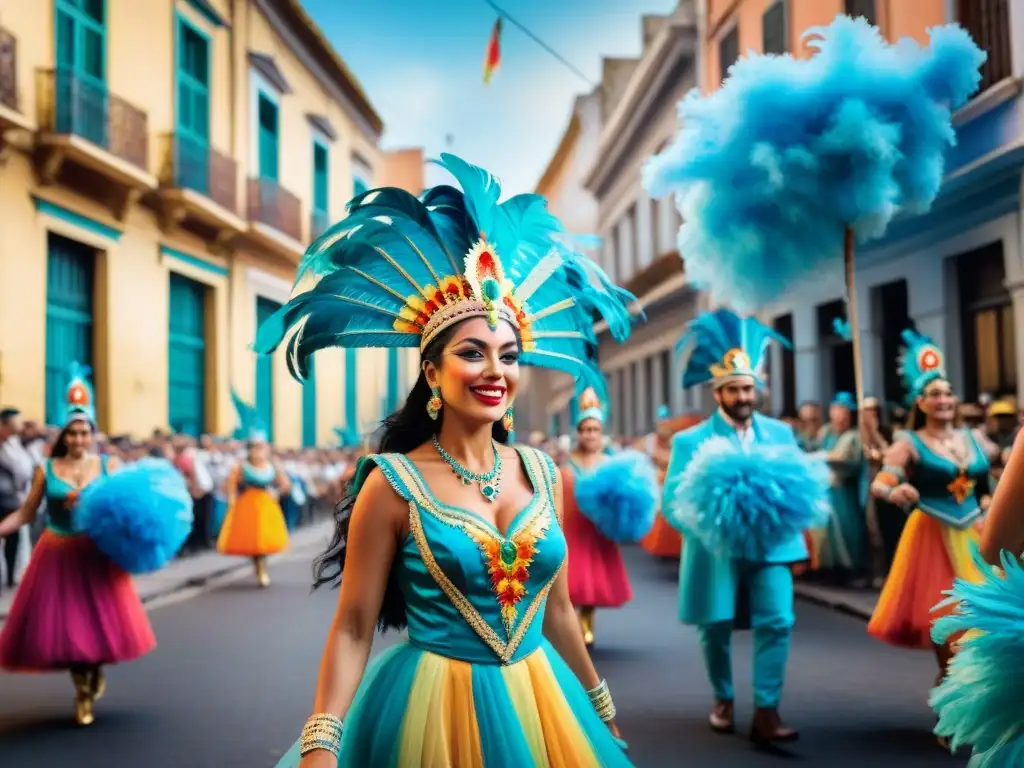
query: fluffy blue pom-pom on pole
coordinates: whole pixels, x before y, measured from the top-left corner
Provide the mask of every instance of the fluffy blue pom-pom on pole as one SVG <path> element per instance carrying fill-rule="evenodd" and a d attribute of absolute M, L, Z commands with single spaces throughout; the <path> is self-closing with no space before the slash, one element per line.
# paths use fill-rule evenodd
<path fill-rule="evenodd" d="M 708 550 L 741 559 L 759 560 L 772 548 L 805 530 L 822 527 L 827 523 L 829 512 L 829 472 L 825 462 L 807 455 L 795 446 L 754 444 L 744 451 L 725 437 L 715 437 L 707 440 L 698 447 L 683 474 L 673 499 L 663 513 L 670 524 L 685 534 L 696 536 Z"/>
<path fill-rule="evenodd" d="M 967 632 L 958 642 L 958 651 L 951 660 L 946 679 L 931 692 L 930 704 L 940 718 L 934 733 L 950 738 L 952 749 L 966 744 L 974 748 L 969 768 L 996 768 L 1024 765 L 1024 646 L 1024 569 L 1018 559 L 1008 552 L 1001 553 L 1003 576 L 985 562 L 975 547 L 974 560 L 985 579 L 979 584 L 958 579 L 939 607 L 957 606 L 954 613 L 939 618 L 933 626 L 933 640 L 940 645 L 961 632 Z"/>
<path fill-rule="evenodd" d="M 950 116 L 976 92 L 986 55 L 959 25 L 932 28 L 926 49 L 906 38 L 891 46 L 867 21 L 840 16 L 830 26 L 806 32 L 818 53 L 809 59 L 751 54 L 735 63 L 722 87 L 706 97 L 694 90 L 679 106 L 682 129 L 676 141 L 644 166 L 644 184 L 653 197 L 676 193 L 683 220 L 678 239 L 690 282 L 709 289 L 717 302 L 744 311 L 754 310 L 816 274 L 824 262 L 837 263 L 844 254 L 844 232 L 849 228 L 860 242 L 881 236 L 898 212 L 919 213 L 928 210 L 940 188 L 944 172 L 944 151 L 956 142 Z"/>
<path fill-rule="evenodd" d="M 637 451 L 627 450 L 612 456 L 591 472 L 580 477 L 575 484 L 576 501 L 580 510 L 597 528 L 602 535 L 620 544 L 637 543 L 650 531 L 655 521 L 658 496 L 657 474 L 649 457 Z"/>
<path fill-rule="evenodd" d="M 193 502 L 183 477 L 167 460 L 145 459 L 96 480 L 81 492 L 74 514 L 75 528 L 93 540 L 97 547 L 122 569 L 134 575 L 159 570 L 178 553 L 193 528 Z"/>

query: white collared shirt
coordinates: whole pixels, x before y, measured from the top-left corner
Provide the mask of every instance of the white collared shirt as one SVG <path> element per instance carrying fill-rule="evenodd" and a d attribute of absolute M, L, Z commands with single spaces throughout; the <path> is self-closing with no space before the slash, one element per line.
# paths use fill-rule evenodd
<path fill-rule="evenodd" d="M 727 423 L 736 430 L 737 436 L 743 449 L 746 450 L 754 443 L 754 433 L 752 420 L 746 427 L 741 429 L 720 407 L 718 413 Z"/>

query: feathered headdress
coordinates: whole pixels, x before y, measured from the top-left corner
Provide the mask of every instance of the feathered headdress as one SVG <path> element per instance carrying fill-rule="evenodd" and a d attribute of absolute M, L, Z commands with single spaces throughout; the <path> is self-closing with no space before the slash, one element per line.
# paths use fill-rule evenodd
<path fill-rule="evenodd" d="M 671 410 L 668 404 L 663 404 L 658 407 L 656 414 L 656 421 L 665 421 L 671 418 Z"/>
<path fill-rule="evenodd" d="M 96 419 L 95 406 L 95 396 L 89 380 L 91 368 L 75 361 L 69 365 L 69 380 L 65 400 L 63 417 L 61 421 L 61 425 L 66 425 L 75 420 L 84 420 L 94 424 Z"/>
<path fill-rule="evenodd" d="M 689 346 L 690 352 L 682 382 L 684 389 L 711 380 L 716 389 L 736 377 L 746 376 L 753 378 L 758 385 L 763 385 L 763 371 L 770 342 L 774 340 L 788 349 L 792 347 L 789 341 L 751 316 L 744 318 L 725 308 L 701 314 L 690 322 L 685 333 L 676 344 L 676 353 L 680 354 Z"/>
<path fill-rule="evenodd" d="M 420 199 L 398 188 L 380 188 L 361 194 L 348 203 L 349 215 L 313 243 L 299 266 L 297 281 L 310 272 L 320 279 L 312 289 L 298 295 L 261 326 L 254 349 L 268 355 L 278 347 L 292 328 L 297 330 L 287 343 L 289 369 L 296 378 L 304 379 L 311 354 L 326 347 L 426 347 L 438 334 L 459 321 L 484 316 L 493 329 L 501 319 L 516 327 L 522 342 L 521 364 L 558 369 L 579 378 L 593 378 L 597 342 L 592 327 L 596 314 L 604 317 L 616 341 L 626 340 L 632 324 L 628 305 L 636 299 L 630 293 L 615 286 L 597 266 L 562 242 L 560 222 L 547 210 L 544 198 L 534 194 L 517 195 L 499 205 L 500 185 L 489 173 L 446 153 L 438 163 L 451 173 L 463 189 L 441 184 L 426 191 Z"/>
<path fill-rule="evenodd" d="M 585 420 L 594 419 L 603 425 L 606 420 L 606 414 L 600 398 L 596 391 L 592 387 L 588 387 L 581 392 L 577 397 L 576 408 L 576 416 L 574 420 L 574 425 L 577 429 Z"/>
<path fill-rule="evenodd" d="M 344 448 L 360 447 L 362 440 L 358 431 L 347 427 L 334 427 L 334 432 L 339 442 L 339 447 Z"/>
<path fill-rule="evenodd" d="M 236 411 L 238 422 L 234 435 L 235 439 L 250 442 L 267 442 L 269 436 L 267 426 L 255 408 L 241 399 L 232 388 L 231 396 Z"/>
<path fill-rule="evenodd" d="M 940 348 L 928 337 L 919 334 L 910 328 L 901 333 L 905 346 L 898 360 L 898 370 L 907 393 L 907 405 L 911 404 L 919 397 L 930 382 L 947 377 L 944 356 Z"/>

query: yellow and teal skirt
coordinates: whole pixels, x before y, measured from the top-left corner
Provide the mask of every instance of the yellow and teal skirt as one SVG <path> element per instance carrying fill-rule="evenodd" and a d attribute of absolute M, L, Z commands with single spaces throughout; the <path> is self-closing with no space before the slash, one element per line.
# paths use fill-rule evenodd
<path fill-rule="evenodd" d="M 404 642 L 390 648 L 370 664 L 345 721 L 338 768 L 520 768 L 527 765 L 542 768 L 624 768 L 631 765 L 621 746 L 597 716 L 576 676 L 545 640 L 538 649 L 513 665 L 475 664 L 438 655 Z M 297 742 L 280 761 L 277 768 L 297 768 L 301 760 Z"/>

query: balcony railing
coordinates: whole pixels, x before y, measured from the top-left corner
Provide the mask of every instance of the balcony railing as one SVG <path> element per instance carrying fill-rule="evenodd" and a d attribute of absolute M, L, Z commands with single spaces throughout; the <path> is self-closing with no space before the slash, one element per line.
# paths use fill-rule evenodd
<path fill-rule="evenodd" d="M 322 235 L 330 225 L 328 214 L 323 211 L 314 211 L 311 213 L 310 226 L 310 239 L 314 240 Z"/>
<path fill-rule="evenodd" d="M 7 30 L 0 27 L 0 104 L 19 112 L 19 104 L 17 84 L 17 39 Z"/>
<path fill-rule="evenodd" d="M 279 185 L 277 181 L 265 178 L 252 178 L 248 184 L 248 218 L 272 227 L 297 241 L 302 241 L 301 222 L 301 202 L 296 196 Z"/>
<path fill-rule="evenodd" d="M 1012 61 L 1009 13 L 1010 0 L 959 0 L 959 22 L 971 35 L 977 44 L 988 53 L 988 58 L 982 69 L 981 92 L 1012 74 Z"/>
<path fill-rule="evenodd" d="M 237 185 L 237 164 L 234 159 L 215 150 L 205 143 L 179 134 L 171 136 L 169 178 L 165 180 L 165 186 L 189 189 L 204 195 L 232 213 L 238 214 Z"/>
<path fill-rule="evenodd" d="M 59 69 L 44 71 L 45 97 L 43 103 L 48 107 L 43 115 L 43 123 L 51 133 L 81 137 L 145 171 L 148 165 L 148 119 L 146 113 L 110 92 L 105 83 L 67 70 Z"/>

